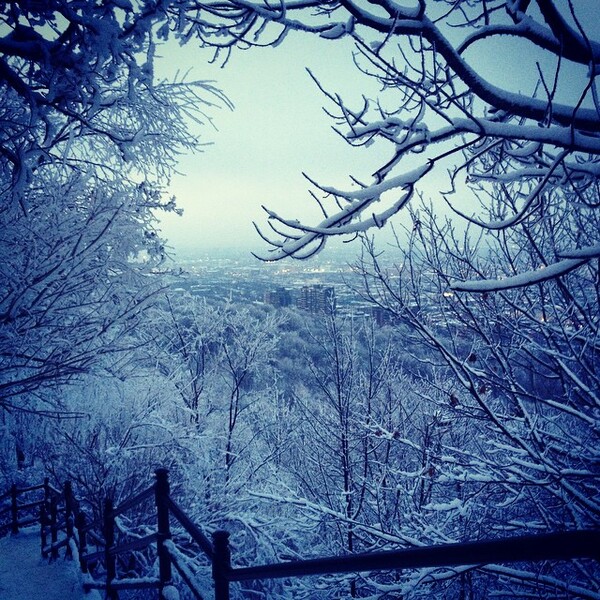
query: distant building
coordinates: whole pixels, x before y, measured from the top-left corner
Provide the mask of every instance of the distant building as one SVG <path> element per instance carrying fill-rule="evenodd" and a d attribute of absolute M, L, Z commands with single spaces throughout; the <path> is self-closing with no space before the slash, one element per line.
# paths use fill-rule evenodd
<path fill-rule="evenodd" d="M 378 326 L 392 325 L 398 320 L 396 316 L 390 311 L 383 308 L 379 306 L 372 306 L 370 310 L 372 318 L 373 318 Z"/>
<path fill-rule="evenodd" d="M 279 287 L 273 290 L 269 290 L 265 291 L 263 299 L 266 304 L 270 304 L 277 308 L 289 306 L 292 304 L 292 297 L 290 292 L 287 288 Z"/>
<path fill-rule="evenodd" d="M 319 284 L 304 286 L 300 289 L 296 304 L 299 309 L 315 314 L 326 314 L 336 309 L 336 299 L 334 287 Z"/>

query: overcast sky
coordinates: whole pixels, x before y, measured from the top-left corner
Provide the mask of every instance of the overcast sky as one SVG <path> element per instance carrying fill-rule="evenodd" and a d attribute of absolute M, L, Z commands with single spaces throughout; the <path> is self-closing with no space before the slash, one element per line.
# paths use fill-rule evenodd
<path fill-rule="evenodd" d="M 306 37 L 300 39 L 289 37 L 281 47 L 236 51 L 224 69 L 207 63 L 211 55 L 190 46 L 181 49 L 171 46 L 163 50 L 166 60 L 160 71 L 166 74 L 176 65 L 183 71 L 191 69 L 187 79 L 211 79 L 223 90 L 236 107 L 232 112 L 226 108 L 210 111 L 216 129 L 204 128 L 204 138 L 213 142 L 200 154 L 182 158 L 180 169 L 184 175 L 175 178 L 171 188 L 184 212 L 184 217 L 170 216 L 162 220 L 162 231 L 176 250 L 213 247 L 240 247 L 249 251 L 267 247 L 259 238 L 251 222 L 266 223 L 266 217 L 260 206 L 265 205 L 287 216 L 295 218 L 317 213 L 308 191 L 310 185 L 301 173 L 306 173 L 320 182 L 350 187 L 349 174 L 360 174 L 367 180 L 382 156 L 364 149 L 352 149 L 331 129 L 332 121 L 323 111 L 326 100 L 306 71 L 306 66 L 333 90 L 344 91 L 346 97 L 359 101 L 366 81 L 352 66 L 352 46 L 348 43 L 334 43 Z"/>
<path fill-rule="evenodd" d="M 288 36 L 281 46 L 235 51 L 225 68 L 209 63 L 212 53 L 199 50 L 192 42 L 181 49 L 172 42 L 161 51 L 165 58 L 159 64 L 159 74 L 172 79 L 177 71 L 189 73 L 187 79 L 213 80 L 236 106 L 233 112 L 226 108 L 210 111 L 216 130 L 206 126 L 202 133 L 206 141 L 213 142 L 200 154 L 182 158 L 180 168 L 183 175 L 174 178 L 171 188 L 184 212 L 183 217 L 168 216 L 162 220 L 162 231 L 176 251 L 181 253 L 218 247 L 258 251 L 268 249 L 253 228 L 252 221 L 266 225 L 266 216 L 260 205 L 265 205 L 286 217 L 304 219 L 317 223 L 319 214 L 308 192 L 310 185 L 303 176 L 303 171 L 320 183 L 348 189 L 352 186 L 349 175 L 369 183 L 371 173 L 389 157 L 390 148 L 351 148 L 332 129 L 332 120 L 322 110 L 329 103 L 305 71 L 308 66 L 328 90 L 339 92 L 351 107 L 360 106 L 362 93 L 371 98 L 377 96 L 377 84 L 357 71 L 352 61 L 353 46 L 348 39 L 326 41 L 311 35 L 296 34 Z M 527 45 L 514 44 L 493 48 L 487 53 L 477 49 L 477 66 L 483 76 L 498 85 L 508 85 L 512 90 L 532 94 L 537 76 L 535 61 L 543 57 Z M 435 196 L 437 180 L 426 193 Z M 445 187 L 445 178 L 440 174 L 438 189 Z"/>

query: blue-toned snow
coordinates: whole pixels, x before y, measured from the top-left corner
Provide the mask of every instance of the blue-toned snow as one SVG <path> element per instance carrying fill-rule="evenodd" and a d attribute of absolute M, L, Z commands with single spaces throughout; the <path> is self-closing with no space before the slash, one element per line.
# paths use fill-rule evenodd
<path fill-rule="evenodd" d="M 14 536 L 10 535 L 0 539 L 0 599 L 5 600 L 91 600 L 99 597 L 94 594 L 84 594 L 77 564 L 72 560 L 61 557 L 57 560 L 50 563 L 41 557 L 40 546 L 39 529 L 32 528 L 25 530 Z"/>

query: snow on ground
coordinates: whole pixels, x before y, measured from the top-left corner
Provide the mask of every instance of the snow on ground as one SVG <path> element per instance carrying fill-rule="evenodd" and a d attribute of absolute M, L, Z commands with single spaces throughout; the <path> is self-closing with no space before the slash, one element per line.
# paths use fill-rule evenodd
<path fill-rule="evenodd" d="M 0 600 L 89 600 L 93 597 L 83 592 L 78 566 L 74 561 L 62 557 L 51 563 L 41 557 L 40 548 L 39 528 L 27 528 L 15 536 L 10 535 L 0 539 Z"/>

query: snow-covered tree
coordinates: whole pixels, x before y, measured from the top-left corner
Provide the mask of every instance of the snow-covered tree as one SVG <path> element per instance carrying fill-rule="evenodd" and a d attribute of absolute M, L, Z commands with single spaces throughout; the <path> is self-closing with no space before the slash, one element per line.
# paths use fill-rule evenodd
<path fill-rule="evenodd" d="M 116 504 L 150 485 L 156 467 L 168 467 L 176 476 L 192 455 L 193 441 L 190 436 L 190 428 L 179 397 L 174 393 L 171 383 L 159 374 L 140 368 L 136 377 L 131 377 L 124 381 L 117 378 L 86 376 L 80 385 L 73 385 L 62 391 L 65 405 L 78 413 L 75 419 L 45 419 L 36 415 L 26 417 L 33 423 L 37 423 L 38 435 L 27 434 L 33 443 L 33 458 L 57 486 L 68 479 L 76 487 L 79 497 L 84 499 L 89 508 L 89 517 L 100 517 L 103 499 L 110 497 Z M 152 518 L 153 508 L 150 504 L 148 513 L 147 520 Z M 177 489 L 178 482 L 175 478 L 173 486 Z M 86 412 L 80 412 L 83 405 Z"/>
<path fill-rule="evenodd" d="M 143 363 L 149 367 L 153 366 L 173 383 L 189 412 L 190 421 L 197 427 L 198 437 L 209 441 L 205 476 L 214 484 L 223 485 L 223 479 L 229 482 L 234 465 L 239 462 L 243 481 L 253 469 L 252 464 L 266 463 L 271 452 L 264 446 L 262 456 L 256 446 L 264 443 L 277 419 L 275 408 L 278 402 L 275 369 L 275 359 L 280 338 L 280 327 L 285 319 L 284 315 L 273 312 L 256 311 L 251 308 L 228 303 L 212 304 L 190 295 L 167 294 L 148 315 L 142 338 L 151 340 L 144 352 Z"/>
<path fill-rule="evenodd" d="M 0 43 L 0 118 L 0 251 L 3 257 L 0 284 L 0 380 L 1 408 L 44 411 L 52 406 L 36 405 L 41 388 L 63 383 L 88 370 L 107 352 L 120 353 L 140 342 L 131 336 L 141 311 L 148 305 L 159 285 L 151 275 L 166 253 L 157 228 L 157 212 L 176 210 L 174 200 L 163 193 L 179 150 L 195 150 L 199 142 L 190 124 L 205 121 L 203 111 L 221 96 L 208 83 L 154 83 L 150 59 L 153 49 L 151 30 L 142 14 L 134 19 L 127 3 L 87 3 L 61 2 L 50 5 L 37 3 L 4 3 L 0 11 L 3 27 Z M 146 67 L 139 61 L 146 55 Z"/>
<path fill-rule="evenodd" d="M 331 40 L 350 38 L 355 44 L 354 59 L 358 72 L 381 83 L 381 94 L 352 106 L 321 84 L 330 102 L 329 109 L 342 136 L 353 146 L 375 145 L 375 151 L 388 154 L 369 182 L 356 173 L 347 190 L 315 184 L 324 218 L 311 224 L 269 211 L 269 223 L 274 230 L 264 236 L 275 248 L 264 256 L 270 260 L 291 256 L 302 258 L 319 250 L 329 236 L 353 234 L 381 226 L 408 205 L 418 192 L 442 194 L 455 215 L 485 231 L 506 231 L 527 217 L 544 212 L 544 199 L 550 190 L 562 189 L 572 197 L 571 210 L 595 208 L 592 198 L 597 191 L 600 123 L 596 80 L 600 58 L 600 47 L 594 28 L 594 5 L 590 2 L 549 0 L 454 0 L 358 3 L 352 0 L 269 3 L 260 0 L 216 2 L 196 0 L 174 4 L 184 34 L 191 37 L 196 33 L 203 44 L 229 51 L 236 45 L 279 43 L 288 33 L 298 31 Z M 598 240 L 585 228 L 582 237 L 551 260 L 552 269 L 539 273 L 536 267 L 517 273 L 522 276 L 510 283 L 521 285 L 580 267 L 599 255 Z M 494 220 L 473 205 L 474 197 L 488 194 L 487 208 L 493 206 L 498 194 L 507 194 L 513 202 Z M 486 285 L 469 283 L 469 290 L 483 290 Z"/>
<path fill-rule="evenodd" d="M 56 2 L 21 2 L 3 3 L 0 8 L 0 78 L 3 95 L 9 89 L 15 98 L 3 99 L 2 104 L 18 105 L 19 127 L 27 132 L 30 144 L 24 145 L 23 140 L 15 136 L 18 124 L 3 119 L 3 129 L 12 129 L 11 135 L 1 138 L 0 152 L 12 172 L 12 185 L 19 185 L 31 169 L 45 159 L 58 138 L 64 141 L 75 135 L 90 135 L 103 137 L 126 155 L 129 148 L 140 149 L 137 136 L 146 134 L 139 119 L 127 119 L 127 104 L 137 104 L 140 94 L 147 93 L 153 86 L 154 29 L 162 7 L 154 2 L 117 0 L 100 3 L 60 0 Z M 26 159 L 28 152 L 36 152 L 36 161 L 32 164 Z M 113 110 L 120 105 L 121 111 Z"/>
<path fill-rule="evenodd" d="M 298 515 L 291 514 L 289 518 L 300 522 L 308 517 L 315 529 L 312 554 L 343 554 L 364 551 L 371 547 L 362 532 L 357 530 L 357 525 L 371 522 L 370 508 L 372 495 L 379 482 L 374 474 L 379 466 L 375 456 L 382 441 L 376 435 L 379 419 L 385 420 L 383 406 L 395 379 L 396 364 L 389 341 L 377 337 L 373 323 L 359 318 L 341 317 L 333 311 L 318 318 L 307 318 L 303 328 L 307 342 L 300 359 L 305 375 L 295 380 L 287 419 L 291 424 L 287 432 L 286 450 L 279 466 L 280 471 L 289 475 L 284 480 L 291 489 L 287 493 L 287 502 L 301 510 Z M 344 589 L 354 597 L 357 593 L 357 582 L 350 576 L 344 584 L 338 578 L 322 586 L 323 590 Z M 312 597 L 306 589 L 297 597 Z"/>
<path fill-rule="evenodd" d="M 32 409 L 37 406 L 35 396 L 41 389 L 66 382 L 89 369 L 106 352 L 124 350 L 137 344 L 131 335 L 137 323 L 140 312 L 152 297 L 157 286 L 149 281 L 147 275 L 148 261 L 131 262 L 137 254 L 149 252 L 155 257 L 160 254 L 150 219 L 150 207 L 160 204 L 144 186 L 129 185 L 113 191 L 101 188 L 93 178 L 78 174 L 60 183 L 53 168 L 44 174 L 40 172 L 26 193 L 27 209 L 23 211 L 18 203 L 7 203 L 1 217 L 0 245 L 3 254 L 1 298 L 2 316 L 0 347 L 0 365 L 3 408 Z"/>
<path fill-rule="evenodd" d="M 282 321 L 282 316 L 275 313 L 256 315 L 244 308 L 225 307 L 223 317 L 224 327 L 220 338 L 221 362 L 220 368 L 221 392 L 221 411 L 226 425 L 225 432 L 224 464 L 228 480 L 234 465 L 252 443 L 263 423 L 259 412 L 267 407 L 257 402 L 258 398 L 268 393 L 274 382 L 272 371 L 273 359 L 279 338 L 278 328 Z"/>
<path fill-rule="evenodd" d="M 598 527 L 600 512 L 598 457 L 598 274 L 595 260 L 570 273 L 528 286 L 492 291 L 476 296 L 450 289 L 453 281 L 479 278 L 506 281 L 517 269 L 526 270 L 551 260 L 583 235 L 582 230 L 596 228 L 597 211 L 569 206 L 571 199 L 558 191 L 543 196 L 544 212 L 523 219 L 511 229 L 473 239 L 469 232 L 458 233 L 448 220 L 437 218 L 433 209 L 425 208 L 412 214 L 413 222 L 391 260 L 376 252 L 371 242 L 366 244 L 368 260 L 361 265 L 367 295 L 409 326 L 406 331 L 428 349 L 429 357 L 446 365 L 445 384 L 439 386 L 441 409 L 464 421 L 468 436 L 452 448 L 446 447 L 435 475 L 438 481 L 453 482 L 461 489 L 455 517 L 467 513 L 472 519 L 470 527 L 462 532 L 471 537 Z M 597 567 L 580 563 L 568 566 L 510 569 L 491 565 L 483 571 L 498 576 L 492 587 L 517 586 L 524 595 L 534 588 L 541 596 L 554 594 L 552 586 L 566 594 L 591 595 L 596 588 Z M 583 214 L 587 220 L 585 227 L 577 230 Z"/>
<path fill-rule="evenodd" d="M 307 371 L 297 379 L 288 406 L 285 450 L 276 466 L 277 478 L 256 490 L 254 495 L 281 506 L 300 536 L 287 551 L 293 556 L 322 556 L 445 543 L 484 535 L 488 524 L 475 507 L 485 507 L 485 483 L 461 482 L 443 475 L 460 464 L 466 448 L 476 454 L 481 443 L 467 418 L 450 407 L 445 389 L 449 377 L 437 368 L 430 352 L 423 361 L 420 377 L 408 374 L 402 365 L 414 363 L 407 355 L 417 347 L 413 343 L 400 345 L 395 329 L 379 330 L 371 320 L 332 315 L 307 320 L 301 363 Z M 470 587 L 469 570 L 426 570 L 413 572 L 331 576 L 314 581 L 287 581 L 286 588 L 295 598 L 384 597 L 395 594 L 418 598 L 444 594 L 448 597 L 458 597 Z"/>
<path fill-rule="evenodd" d="M 165 293 L 152 311 L 148 313 L 142 337 L 149 340 L 144 361 L 148 367 L 154 367 L 173 382 L 190 414 L 190 421 L 200 426 L 205 426 L 205 419 L 209 416 L 220 393 L 217 383 L 217 374 L 220 367 L 220 337 L 224 326 L 222 313 L 218 308 L 188 294 L 178 294 Z"/>

